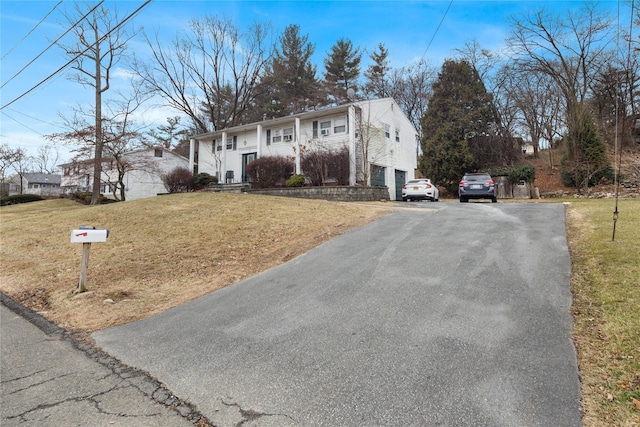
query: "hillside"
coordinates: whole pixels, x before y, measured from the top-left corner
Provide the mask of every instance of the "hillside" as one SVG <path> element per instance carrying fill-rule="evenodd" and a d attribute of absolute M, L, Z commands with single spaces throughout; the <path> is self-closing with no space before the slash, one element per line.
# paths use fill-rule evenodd
<path fill-rule="evenodd" d="M 526 162 L 534 167 L 536 171 L 535 186 L 539 188 L 542 198 L 569 196 L 577 196 L 577 191 L 573 188 L 565 186 L 562 182 L 560 171 L 561 152 L 553 152 L 550 160 L 549 150 L 543 150 L 539 159 L 527 158 Z M 620 178 L 619 197 L 640 197 L 640 145 L 637 149 L 631 150 L 626 150 L 622 153 L 620 165 Z M 615 185 L 612 183 L 603 183 L 603 184 L 592 187 L 583 196 L 599 198 L 608 197 L 612 197 L 615 193 Z M 614 165 L 613 154 L 610 154 L 611 164 Z M 553 168 L 549 165 L 553 162 Z"/>

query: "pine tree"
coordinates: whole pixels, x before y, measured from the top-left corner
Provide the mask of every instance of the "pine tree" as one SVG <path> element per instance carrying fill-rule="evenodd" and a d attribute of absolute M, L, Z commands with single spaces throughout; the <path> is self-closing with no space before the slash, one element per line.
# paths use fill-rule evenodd
<path fill-rule="evenodd" d="M 320 84 L 316 76 L 316 66 L 311 63 L 311 58 L 315 50 L 315 46 L 308 42 L 308 35 L 301 36 L 299 25 L 289 25 L 279 39 L 280 46 L 274 49 L 273 60 L 263 80 L 268 89 L 265 93 L 267 100 L 266 114 L 270 117 L 277 117 L 299 112 L 311 107 L 321 104 L 322 95 L 320 89 Z"/>
<path fill-rule="evenodd" d="M 595 123 L 591 114 L 583 104 L 579 104 L 575 122 L 566 139 L 567 150 L 562 160 L 562 174 L 565 184 L 572 185 L 580 191 L 584 188 L 597 183 L 605 174 L 606 170 L 610 167 L 607 157 L 607 146 Z"/>
<path fill-rule="evenodd" d="M 328 56 L 324 61 L 325 69 L 325 80 L 328 94 L 337 105 L 348 100 L 347 95 L 348 89 L 358 90 L 357 82 L 360 75 L 360 65 L 362 54 L 359 48 L 354 49 L 351 40 L 340 38 L 332 48 Z"/>
<path fill-rule="evenodd" d="M 389 52 L 381 42 L 376 49 L 370 56 L 373 63 L 365 70 L 364 75 L 366 77 L 367 81 L 364 88 L 366 94 L 373 98 L 384 98 L 390 96 L 388 85 L 387 75 L 391 69 L 388 59 Z"/>

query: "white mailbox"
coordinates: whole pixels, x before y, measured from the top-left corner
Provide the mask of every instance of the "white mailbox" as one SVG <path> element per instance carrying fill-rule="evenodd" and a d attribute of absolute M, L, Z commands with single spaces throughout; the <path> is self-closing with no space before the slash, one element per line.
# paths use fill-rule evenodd
<path fill-rule="evenodd" d="M 71 235 L 71 243 L 87 243 L 102 242 L 106 242 L 108 235 L 108 229 L 88 229 L 80 228 L 82 229 L 72 230 Z"/>

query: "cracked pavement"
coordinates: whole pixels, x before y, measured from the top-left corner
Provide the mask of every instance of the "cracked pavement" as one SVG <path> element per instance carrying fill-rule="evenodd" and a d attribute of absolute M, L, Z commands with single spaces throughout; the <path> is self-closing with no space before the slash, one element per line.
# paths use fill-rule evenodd
<path fill-rule="evenodd" d="M 57 327 L 4 295 L 1 295 L 0 314 L 0 395 L 0 423 L 3 427 L 20 426 L 131 426 L 205 426 L 209 424 L 192 406 L 176 397 L 160 383 L 143 372 L 123 365 L 107 354 L 74 338 L 72 334 Z"/>

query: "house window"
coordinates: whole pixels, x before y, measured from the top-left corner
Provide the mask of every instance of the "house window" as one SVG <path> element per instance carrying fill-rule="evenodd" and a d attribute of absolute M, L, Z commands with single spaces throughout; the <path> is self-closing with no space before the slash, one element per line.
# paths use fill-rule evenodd
<path fill-rule="evenodd" d="M 326 136 L 330 135 L 331 123 L 331 121 L 320 122 L 320 133 L 322 136 Z"/>
<path fill-rule="evenodd" d="M 397 129 L 395 131 L 395 138 L 396 142 L 400 142 L 400 131 L 401 130 Z"/>
<path fill-rule="evenodd" d="M 333 129 L 334 133 L 341 133 L 346 132 L 346 122 L 345 118 L 341 118 L 339 119 L 335 119 L 334 122 L 334 127 Z"/>
<path fill-rule="evenodd" d="M 274 130 L 273 133 L 272 142 L 275 143 L 280 142 L 282 141 L 282 137 L 281 130 Z"/>
<path fill-rule="evenodd" d="M 293 139 L 293 128 L 286 128 L 284 129 L 283 130 L 283 141 L 288 142 L 292 141 Z"/>
<path fill-rule="evenodd" d="M 384 125 L 385 133 L 385 138 L 388 139 L 390 138 L 390 125 L 386 124 Z"/>
<path fill-rule="evenodd" d="M 234 151 L 238 149 L 238 137 L 237 135 L 235 136 L 231 136 L 227 137 L 227 150 L 232 150 Z"/>
<path fill-rule="evenodd" d="M 154 157 L 159 157 L 159 158 L 163 157 L 163 150 L 161 149 L 155 149 L 154 153 Z"/>
<path fill-rule="evenodd" d="M 70 174 L 71 169 L 69 167 L 65 167 L 64 170 L 63 174 L 66 176 L 69 176 Z"/>
<path fill-rule="evenodd" d="M 319 138 L 318 137 L 318 121 L 313 121 L 312 124 L 312 137 L 315 139 Z"/>

